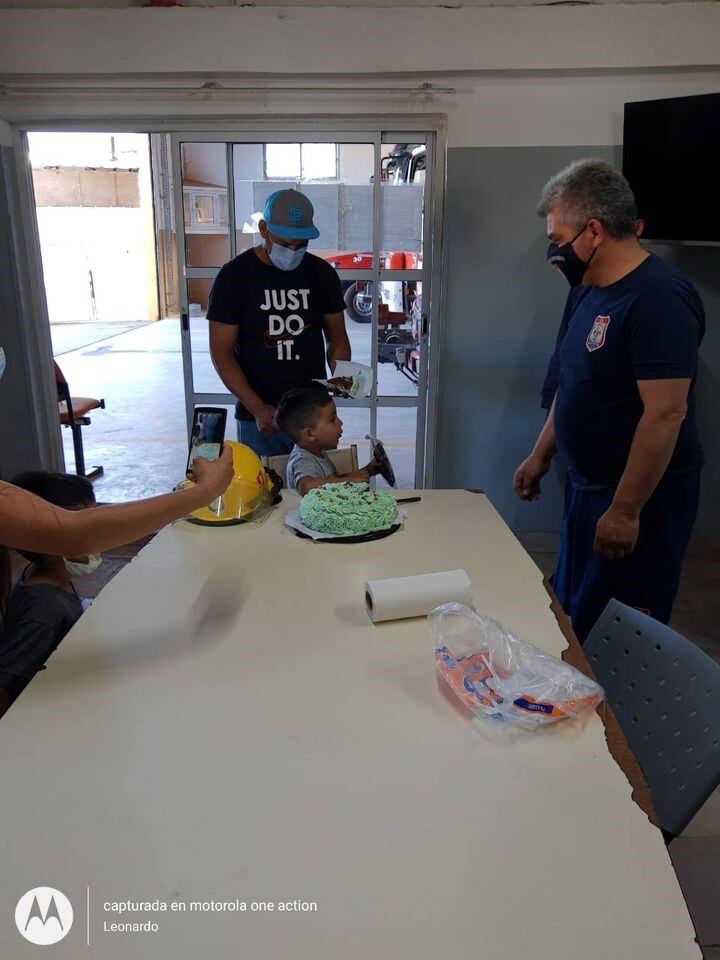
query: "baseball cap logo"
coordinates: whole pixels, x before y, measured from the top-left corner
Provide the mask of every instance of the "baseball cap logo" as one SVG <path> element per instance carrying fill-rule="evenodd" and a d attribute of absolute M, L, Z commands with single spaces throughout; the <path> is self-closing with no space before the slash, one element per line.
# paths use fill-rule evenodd
<path fill-rule="evenodd" d="M 298 224 L 302 222 L 304 218 L 304 213 L 302 207 L 296 204 L 290 205 L 289 215 L 290 213 L 290 219 L 294 224 Z"/>
<path fill-rule="evenodd" d="M 19 899 L 15 911 L 15 923 L 22 936 L 31 943 L 39 945 L 49 945 L 57 943 L 64 938 L 72 927 L 73 919 L 73 908 L 68 898 L 59 890 L 49 887 L 37 887 L 28 891 Z"/>

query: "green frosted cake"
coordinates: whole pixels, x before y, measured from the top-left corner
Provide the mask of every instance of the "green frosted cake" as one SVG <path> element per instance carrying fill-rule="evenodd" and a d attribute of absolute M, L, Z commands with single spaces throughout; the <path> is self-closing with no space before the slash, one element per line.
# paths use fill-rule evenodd
<path fill-rule="evenodd" d="M 397 514 L 397 505 L 392 495 L 385 491 L 371 489 L 367 483 L 335 483 L 312 489 L 302 499 L 300 509 L 300 520 L 308 528 L 318 532 L 346 536 L 362 535 L 387 527 L 393 523 Z"/>

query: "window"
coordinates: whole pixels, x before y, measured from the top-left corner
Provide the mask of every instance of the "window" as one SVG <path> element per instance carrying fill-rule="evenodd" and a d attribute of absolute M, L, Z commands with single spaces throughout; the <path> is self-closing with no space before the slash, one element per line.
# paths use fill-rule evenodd
<path fill-rule="evenodd" d="M 267 143 L 264 148 L 265 172 L 266 179 L 313 181 L 338 179 L 338 156 L 337 143 Z"/>

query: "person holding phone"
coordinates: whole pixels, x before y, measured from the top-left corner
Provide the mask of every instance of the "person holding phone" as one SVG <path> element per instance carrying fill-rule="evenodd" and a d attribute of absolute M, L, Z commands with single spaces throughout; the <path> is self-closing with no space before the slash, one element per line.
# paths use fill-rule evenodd
<path fill-rule="evenodd" d="M 146 536 L 200 508 L 206 506 L 226 491 L 233 475 L 232 451 L 226 447 L 218 459 L 211 462 L 200 458 L 194 461 L 192 470 L 195 486 L 150 498 L 127 503 L 90 507 L 82 511 L 65 510 L 9 483 L 0 482 L 0 546 L 73 557 L 95 554 Z"/>
<path fill-rule="evenodd" d="M 227 412 L 224 408 L 204 407 L 196 407 L 195 410 L 186 472 L 190 474 L 195 459 L 199 457 L 208 460 L 214 460 L 218 458 L 223 448 L 223 443 L 225 435 Z"/>
<path fill-rule="evenodd" d="M 264 243 L 239 255 L 221 269 L 211 289 L 207 314 L 210 331 L 210 351 L 215 368 L 226 387 L 236 398 L 237 439 L 261 456 L 290 454 L 294 442 L 278 428 L 275 416 L 280 397 L 289 389 L 311 386 L 312 381 L 326 378 L 326 362 L 333 373 L 337 362 L 352 357 L 345 326 L 343 292 L 335 268 L 307 251 L 309 240 L 318 238 L 319 232 L 313 223 L 314 209 L 308 197 L 295 190 L 279 190 L 268 198 L 258 227 Z"/>

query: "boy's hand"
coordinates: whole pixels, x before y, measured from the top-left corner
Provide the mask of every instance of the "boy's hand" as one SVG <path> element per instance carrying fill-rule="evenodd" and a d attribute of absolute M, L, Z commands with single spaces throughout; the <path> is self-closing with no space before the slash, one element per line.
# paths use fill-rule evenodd
<path fill-rule="evenodd" d="M 225 491 L 233 477 L 232 447 L 225 445 L 219 458 L 212 461 L 199 457 L 194 460 L 192 466 L 192 476 L 198 488 L 207 492 L 209 503 Z"/>
<path fill-rule="evenodd" d="M 369 477 L 371 477 L 379 474 L 381 469 L 380 463 L 376 460 L 372 459 L 363 469 L 367 472 Z"/>

